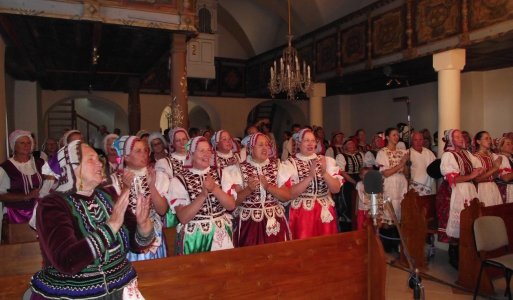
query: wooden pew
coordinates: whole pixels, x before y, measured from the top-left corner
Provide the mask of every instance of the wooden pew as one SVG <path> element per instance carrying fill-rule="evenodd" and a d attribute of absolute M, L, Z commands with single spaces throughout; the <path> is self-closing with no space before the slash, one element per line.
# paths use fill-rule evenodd
<path fill-rule="evenodd" d="M 148 261 L 136 262 L 134 265 L 139 275 L 139 288 L 146 299 L 165 299 L 170 297 L 178 299 L 228 299 L 239 298 L 262 299 L 318 299 L 322 298 L 343 299 L 384 299 L 386 268 L 382 247 L 369 226 L 367 231 L 363 230 L 316 238 L 242 248 Z"/>
<path fill-rule="evenodd" d="M 410 255 L 419 269 L 427 269 L 427 259 L 425 251 L 426 241 L 427 235 L 436 232 L 435 219 L 435 201 L 436 195 L 420 196 L 417 192 L 412 189 L 405 196 L 401 204 L 401 228 L 404 241 L 408 248 Z M 401 253 L 400 262 L 404 265 L 408 264 L 403 252 L 402 250 Z"/>
<path fill-rule="evenodd" d="M 460 230 L 459 253 L 459 273 L 456 283 L 466 288 L 473 290 L 477 281 L 481 261 L 478 256 L 473 235 L 473 222 L 480 216 L 499 216 L 505 221 L 509 242 L 509 253 L 513 253 L 513 203 L 484 207 L 477 199 L 473 199 L 465 209 L 460 213 Z M 491 280 L 493 275 L 499 273 L 483 272 L 480 287 L 480 293 L 492 295 L 494 291 L 493 285 Z M 490 257 L 495 257 L 504 254 L 507 252 L 503 250 L 490 253 Z M 499 276 L 504 276 L 501 272 Z"/>
<path fill-rule="evenodd" d="M 363 230 L 316 238 L 257 246 L 184 256 L 178 256 L 134 263 L 139 279 L 139 287 L 146 300 L 159 299 L 204 299 L 208 298 L 227 299 L 244 297 L 254 299 L 318 299 L 323 298 L 342 299 L 385 299 L 386 267 L 382 246 L 372 230 L 372 226 L 368 226 L 368 230 Z M 27 288 L 30 278 L 37 269 L 22 275 L 0 276 L 0 299 L 19 299 Z"/>
<path fill-rule="evenodd" d="M 10 224 L 6 222 L 3 222 L 2 227 L 2 244 L 7 244 L 24 243 L 37 241 L 37 232 L 30 227 L 28 223 L 16 224 Z"/>
<path fill-rule="evenodd" d="M 0 245 L 0 286 L 2 287 L 0 291 L 0 299 L 21 299 L 24 292 L 28 289 L 31 276 L 36 272 L 41 269 L 42 263 L 42 258 L 38 241 L 37 242 L 24 243 Z"/>

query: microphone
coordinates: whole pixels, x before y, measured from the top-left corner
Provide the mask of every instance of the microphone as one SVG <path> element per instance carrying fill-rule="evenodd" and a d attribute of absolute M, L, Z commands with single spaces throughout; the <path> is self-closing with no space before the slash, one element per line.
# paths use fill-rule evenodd
<path fill-rule="evenodd" d="M 383 178 L 382 174 L 378 171 L 374 170 L 369 170 L 366 174 L 363 180 L 364 188 L 365 192 L 368 196 L 370 200 L 369 207 L 369 214 L 372 219 L 375 227 L 377 224 L 377 219 L 382 215 L 383 209 Z"/>

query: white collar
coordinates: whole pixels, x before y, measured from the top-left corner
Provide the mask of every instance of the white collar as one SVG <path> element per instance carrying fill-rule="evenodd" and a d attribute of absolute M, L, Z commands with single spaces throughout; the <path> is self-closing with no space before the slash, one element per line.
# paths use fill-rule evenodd
<path fill-rule="evenodd" d="M 144 168 L 136 170 L 128 168 L 126 169 L 132 172 L 137 176 L 143 176 L 147 175 L 147 167 L 144 167 Z"/>
<path fill-rule="evenodd" d="M 301 153 L 297 153 L 296 156 L 299 159 L 304 161 L 311 160 L 317 158 L 317 154 L 314 153 L 308 156 L 302 155 Z"/>
<path fill-rule="evenodd" d="M 208 167 L 202 170 L 194 168 L 193 166 L 192 168 L 190 168 L 191 173 L 198 175 L 204 175 L 206 174 L 210 171 L 210 167 Z"/>
<path fill-rule="evenodd" d="M 216 155 L 219 157 L 226 159 L 231 158 L 234 156 L 232 151 L 231 150 L 227 153 L 222 153 L 218 151 L 216 151 Z"/>
<path fill-rule="evenodd" d="M 184 161 L 185 161 L 187 155 L 185 154 L 181 154 L 176 152 L 172 152 L 174 153 L 171 153 L 171 157 L 172 157 L 178 160 L 183 162 Z"/>
<path fill-rule="evenodd" d="M 246 160 L 248 163 L 255 167 L 263 167 L 269 164 L 270 160 L 268 158 L 264 161 L 260 163 L 257 162 L 252 159 L 252 156 L 248 156 Z"/>

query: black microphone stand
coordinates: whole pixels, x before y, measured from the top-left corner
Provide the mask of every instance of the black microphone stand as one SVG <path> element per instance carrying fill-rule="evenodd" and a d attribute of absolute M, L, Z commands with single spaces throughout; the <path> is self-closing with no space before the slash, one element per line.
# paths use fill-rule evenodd
<path fill-rule="evenodd" d="M 421 279 L 418 268 L 416 268 L 414 261 L 409 254 L 406 244 L 403 239 L 399 222 L 396 215 L 393 207 L 390 201 L 384 201 L 383 205 L 385 209 L 391 216 L 393 221 L 396 225 L 402 247 L 402 251 L 406 258 L 408 263 L 409 276 L 408 283 L 409 287 L 413 290 L 413 299 L 417 300 L 424 299 L 424 287 L 421 282 Z"/>

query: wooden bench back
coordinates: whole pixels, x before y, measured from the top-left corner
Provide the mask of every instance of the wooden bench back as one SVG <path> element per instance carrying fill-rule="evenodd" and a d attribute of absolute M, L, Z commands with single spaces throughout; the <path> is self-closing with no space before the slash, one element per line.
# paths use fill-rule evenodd
<path fill-rule="evenodd" d="M 368 226 L 368 230 L 364 230 L 304 240 L 293 241 L 184 256 L 171 257 L 134 263 L 139 279 L 139 288 L 146 299 L 232 299 L 236 298 L 253 299 L 318 299 L 322 298 L 341 299 L 385 299 L 386 267 L 383 249 L 380 242 L 372 231 L 372 226 Z M 0 246 L 0 286 L 5 287 L 0 290 L 0 299 L 19 299 L 28 287 L 31 276 L 40 269 L 42 261 L 37 243 L 20 244 Z"/>
<path fill-rule="evenodd" d="M 316 238 L 278 243 L 184 256 L 170 257 L 164 259 L 136 262 L 134 265 L 139 275 L 139 287 L 146 299 L 164 299 L 170 297 L 177 299 L 228 299 L 239 298 L 262 299 L 317 299 L 321 298 L 344 299 L 384 299 L 386 267 L 382 247 L 370 229 Z"/>
<path fill-rule="evenodd" d="M 42 258 L 40 250 L 39 242 L 32 242 L 28 243 L 24 243 L 0 245 L 0 276 L 4 276 L 28 274 L 32 274 L 41 269 L 42 263 Z"/>
<path fill-rule="evenodd" d="M 2 227 L 2 244 L 7 244 L 24 243 L 37 241 L 37 231 L 31 228 L 28 223 L 16 224 L 10 224 L 6 222 L 3 222 Z"/>
<path fill-rule="evenodd" d="M 459 253 L 459 271 L 457 283 L 469 289 L 473 290 L 477 281 L 481 261 L 477 253 L 473 233 L 473 224 L 476 219 L 481 216 L 499 216 L 505 221 L 509 242 L 509 252 L 513 254 L 513 203 L 485 207 L 477 199 L 473 199 L 465 209 L 460 213 L 460 230 Z M 480 292 L 490 294 L 494 294 L 494 289 L 488 272 L 483 272 L 481 281 Z"/>
<path fill-rule="evenodd" d="M 435 229 L 434 223 L 435 219 L 435 207 L 436 195 L 420 196 L 415 190 L 410 190 L 405 196 L 401 204 L 401 225 L 402 235 L 410 255 L 415 262 L 416 267 L 420 269 L 427 269 L 427 259 L 425 253 L 426 238 L 428 233 L 434 233 Z M 403 252 L 401 250 L 401 263 L 407 266 L 408 264 Z"/>

